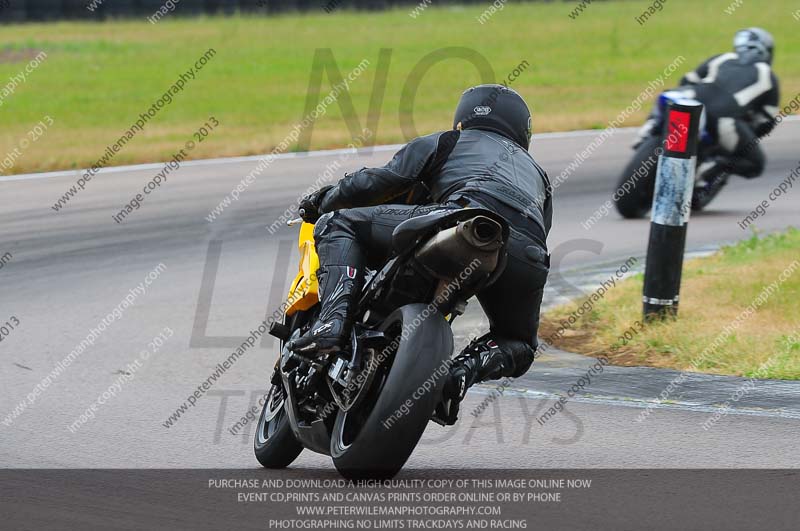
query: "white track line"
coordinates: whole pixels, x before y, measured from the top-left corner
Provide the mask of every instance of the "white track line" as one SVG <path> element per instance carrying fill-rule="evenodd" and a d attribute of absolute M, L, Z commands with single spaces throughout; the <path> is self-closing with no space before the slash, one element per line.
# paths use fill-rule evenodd
<path fill-rule="evenodd" d="M 406 144 L 392 144 L 362 148 L 358 150 L 351 148 L 284 153 L 274 155 L 275 160 L 332 156 L 357 153 L 364 155 L 373 152 L 395 152 Z M 66 177 L 76 177 L 86 169 L 71 170 L 1 176 L 0 182 L 20 181 L 49 178 Z M 255 162 L 265 158 L 269 154 L 260 155 L 236 157 L 190 160 L 181 163 L 181 167 L 203 166 L 244 162 Z M 585 137 L 599 134 L 600 130 L 582 130 L 575 131 L 534 134 L 533 140 L 538 140 Z M 159 170 L 163 167 L 165 162 L 133 165 L 115 166 L 100 169 L 97 174 L 119 173 L 128 171 Z M 619 131 L 627 131 L 639 128 L 620 128 Z"/>
<path fill-rule="evenodd" d="M 718 413 L 721 408 L 711 405 L 680 401 L 661 402 L 656 399 L 637 398 L 610 396 L 579 395 L 568 398 L 568 402 L 645 409 L 679 410 L 700 413 Z M 727 409 L 725 414 L 792 419 L 800 419 L 800 414 L 795 410 L 768 409 L 741 407 Z M 514 396 L 537 400 L 558 400 L 564 395 L 522 388 L 507 388 L 501 396 Z M 470 389 L 470 393 L 492 396 L 495 388 L 484 382 Z"/>
<path fill-rule="evenodd" d="M 356 153 L 365 154 L 372 152 L 395 152 L 406 144 L 394 144 L 390 145 L 374 146 L 357 150 L 351 148 L 285 153 L 274 155 L 276 160 L 294 159 L 299 158 L 333 156 Z M 0 182 L 8 182 L 63 177 L 76 177 L 86 169 L 72 170 L 0 176 Z M 269 154 L 237 157 L 190 160 L 181 163 L 181 167 L 200 166 L 259 161 Z M 533 135 L 533 141 L 555 139 L 586 137 L 598 135 L 603 130 L 597 129 L 561 132 L 541 133 Z M 108 167 L 99 169 L 97 174 L 106 174 L 130 171 L 159 170 L 164 166 L 165 162 Z M 638 127 L 627 127 L 616 129 L 622 132 L 629 132 L 640 129 Z M 788 116 L 784 121 L 800 121 L 800 116 Z"/>

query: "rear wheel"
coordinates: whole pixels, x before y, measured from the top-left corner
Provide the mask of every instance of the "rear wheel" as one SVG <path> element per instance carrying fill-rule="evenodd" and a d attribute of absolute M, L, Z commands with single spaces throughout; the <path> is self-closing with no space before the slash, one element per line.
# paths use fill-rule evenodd
<path fill-rule="evenodd" d="M 394 312 L 381 327 L 387 337 L 387 346 L 379 350 L 374 359 L 378 364 L 366 395 L 358 404 L 347 412 L 339 410 L 332 434 L 330 452 L 337 470 L 344 476 L 350 478 L 389 478 L 398 473 L 412 453 L 424 431 L 440 397 L 453 347 L 453 338 L 449 325 L 440 313 L 422 304 L 411 304 L 403 307 Z"/>
<path fill-rule="evenodd" d="M 633 158 L 626 167 L 617 185 L 614 200 L 617 210 L 625 219 L 636 219 L 645 217 L 651 208 L 656 177 L 658 158 L 657 151 L 663 140 L 657 136 L 651 136 L 644 140 L 641 145 L 637 148 Z"/>

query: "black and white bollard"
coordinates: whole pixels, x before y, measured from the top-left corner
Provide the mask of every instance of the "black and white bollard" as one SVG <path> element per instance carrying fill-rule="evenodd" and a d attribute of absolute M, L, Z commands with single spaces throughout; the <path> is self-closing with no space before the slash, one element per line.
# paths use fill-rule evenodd
<path fill-rule="evenodd" d="M 651 226 L 646 264 L 643 298 L 645 320 L 677 315 L 684 252 L 693 192 L 699 131 L 703 108 L 701 102 L 684 99 L 670 102 L 666 112 L 664 149 L 658 164 L 651 218 Z"/>

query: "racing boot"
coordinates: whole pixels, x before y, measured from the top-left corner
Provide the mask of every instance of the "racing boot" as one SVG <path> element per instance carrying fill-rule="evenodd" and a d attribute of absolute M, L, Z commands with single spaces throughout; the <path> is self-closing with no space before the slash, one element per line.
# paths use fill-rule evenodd
<path fill-rule="evenodd" d="M 461 354 L 452 360 L 449 372 L 442 393 L 442 400 L 437 406 L 432 419 L 442 425 L 453 425 L 457 421 L 460 404 L 471 386 L 484 381 L 498 379 L 513 370 L 513 362 L 509 363 L 508 356 L 495 341 L 484 336 L 474 340 L 463 350 Z"/>
<path fill-rule="evenodd" d="M 349 337 L 353 322 L 353 316 L 363 282 L 363 269 L 350 266 L 321 266 L 317 272 L 317 276 L 320 286 L 320 300 L 321 308 L 319 316 L 309 330 L 302 336 L 286 345 L 289 349 L 300 354 L 311 353 L 327 353 L 341 350 L 345 345 Z"/>

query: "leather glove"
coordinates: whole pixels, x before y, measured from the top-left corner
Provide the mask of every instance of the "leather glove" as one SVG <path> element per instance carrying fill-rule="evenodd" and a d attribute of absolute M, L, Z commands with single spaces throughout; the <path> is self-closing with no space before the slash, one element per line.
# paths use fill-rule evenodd
<path fill-rule="evenodd" d="M 323 199 L 326 193 L 333 188 L 333 185 L 328 185 L 304 197 L 300 202 L 298 206 L 298 211 L 301 218 L 308 223 L 315 223 L 321 215 L 319 210 Z"/>

